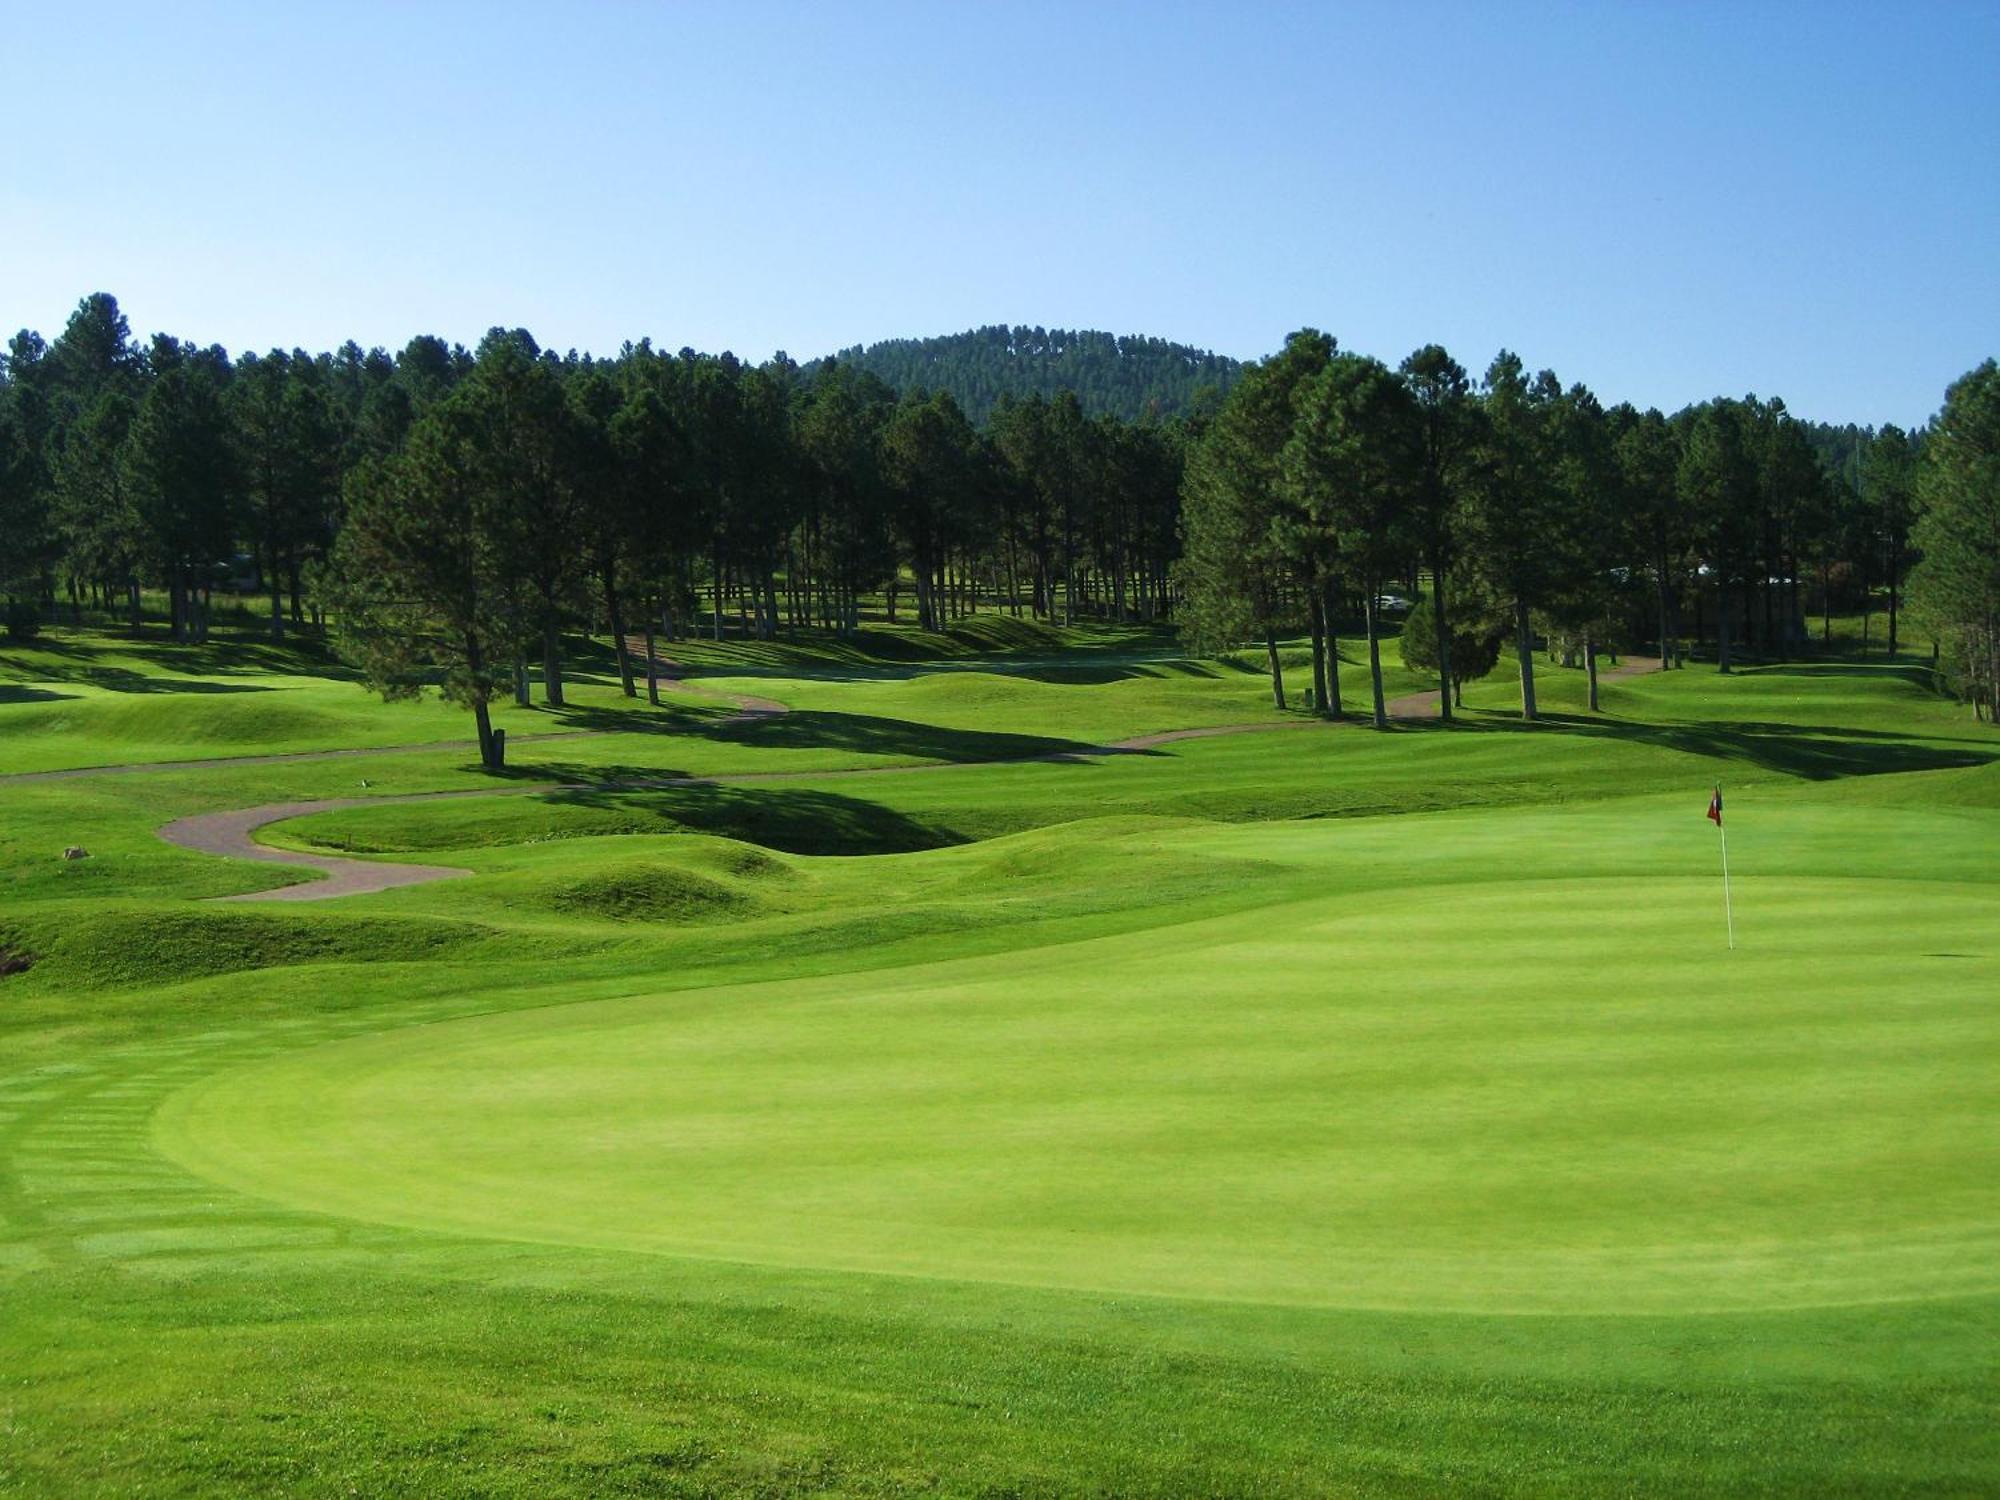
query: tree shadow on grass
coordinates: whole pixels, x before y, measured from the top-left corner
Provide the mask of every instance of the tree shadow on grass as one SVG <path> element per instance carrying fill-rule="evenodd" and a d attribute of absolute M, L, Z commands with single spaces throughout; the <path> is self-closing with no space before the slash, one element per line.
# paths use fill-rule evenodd
<path fill-rule="evenodd" d="M 34 703 L 77 699 L 80 695 L 24 685 L 0 683 L 0 705 Z"/>
<path fill-rule="evenodd" d="M 1956 748 L 1883 731 L 1850 727 L 1745 721 L 1711 724 L 1655 724 L 1546 711 L 1531 725 L 1512 715 L 1460 716 L 1447 725 L 1433 720 L 1408 722 L 1408 727 L 1423 732 L 1545 733 L 1551 728 L 1588 737 L 1611 738 L 1718 760 L 1739 762 L 1806 780 L 1830 780 L 1844 777 L 1976 766 L 2000 758 L 2000 743 L 1985 749 Z"/>
<path fill-rule="evenodd" d="M 1101 748 L 1089 742 L 1055 736 L 952 728 L 877 716 L 825 711 L 803 711 L 747 719 L 735 717 L 733 709 L 699 717 L 679 713 L 660 715 L 584 705 L 558 711 L 564 726 L 602 732 L 671 735 L 778 750 L 818 750 L 955 763 L 1091 754 Z"/>
<path fill-rule="evenodd" d="M 1771 677 L 1794 677 L 1810 679 L 1846 678 L 1904 683 L 1928 692 L 1935 690 L 1936 672 L 1927 662 L 1875 660 L 1871 661 L 1826 661 L 1775 663 L 1733 668 L 1732 675 L 1748 678 Z"/>
<path fill-rule="evenodd" d="M 198 645 L 163 647 L 163 661 L 195 672 L 221 674 L 250 672 L 317 678 L 336 681 L 360 681 L 361 673 L 341 661 L 330 648 L 315 638 L 299 637 L 295 642 L 283 644 L 252 640 L 212 641 Z"/>
<path fill-rule="evenodd" d="M 1051 735 L 955 728 L 885 717 L 819 710 L 753 720 L 711 721 L 693 731 L 713 740 L 778 749 L 815 749 L 956 763 L 996 760 L 1023 760 L 1056 755 L 1088 754 L 1097 747 L 1090 742 Z"/>
<path fill-rule="evenodd" d="M 936 659 L 884 663 L 871 661 L 832 664 L 720 665 L 706 667 L 688 676 L 752 680 L 765 679 L 823 682 L 907 682 L 934 675 L 983 674 L 1053 683 L 1100 684 L 1144 676 L 1160 677 L 1170 675 L 1219 678 L 1263 672 L 1232 661 L 1212 661 L 1171 654 L 1104 653 L 1096 655 L 1066 653 L 1055 657 Z"/>
<path fill-rule="evenodd" d="M 909 852 L 966 842 L 963 836 L 948 828 L 925 823 L 868 800 L 802 787 L 699 784 L 682 787 L 630 790 L 607 787 L 571 789 L 549 795 L 548 801 L 649 815 L 658 819 L 664 832 L 677 828 L 741 840 L 791 853 L 810 855 L 861 855 Z"/>
<path fill-rule="evenodd" d="M 265 640 L 218 639 L 199 644 L 177 644 L 165 639 L 107 636 L 78 641 L 44 633 L 30 647 L 35 659 L 0 653 L 0 669 L 43 681 L 82 683 L 125 692 L 198 692 L 261 691 L 267 688 L 190 680 L 196 678 L 251 674 L 304 677 L 346 682 L 360 681 L 360 674 L 340 662 L 323 643 L 303 636 L 283 645 Z M 107 654 L 143 658 L 165 675 L 154 675 L 128 667 L 99 664 Z"/>
<path fill-rule="evenodd" d="M 98 667 L 79 669 L 76 674 L 60 680 L 82 683 L 117 693 L 140 695 L 172 695 L 183 694 L 206 695 L 254 693 L 274 691 L 269 685 L 187 678 L 151 676 L 121 668 Z"/>
<path fill-rule="evenodd" d="M 995 674 L 1061 685 L 1099 685 L 1141 677 L 1158 679 L 1174 677 L 1222 680 L 1264 674 L 1237 663 L 1182 657 L 1150 657 L 1118 662 L 1090 662 L 1037 664 L 1016 669 L 1000 662 L 983 668 Z"/>

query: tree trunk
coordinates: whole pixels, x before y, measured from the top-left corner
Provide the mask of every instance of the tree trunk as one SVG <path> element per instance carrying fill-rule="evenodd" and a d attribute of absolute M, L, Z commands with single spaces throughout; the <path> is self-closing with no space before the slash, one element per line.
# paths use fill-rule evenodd
<path fill-rule="evenodd" d="M 1515 604 L 1517 652 L 1523 721 L 1534 722 L 1537 718 L 1532 650 L 1532 634 L 1528 606 L 1525 600 L 1517 597 Z"/>
<path fill-rule="evenodd" d="M 1328 691 L 1327 687 L 1325 641 L 1325 620 L 1317 589 L 1309 590 L 1309 613 L 1312 659 L 1314 703 L 1315 711 L 1322 717 L 1327 716 Z"/>
<path fill-rule="evenodd" d="M 637 697 L 627 643 L 625 626 L 620 597 L 617 590 L 615 564 L 607 562 L 602 573 L 606 607 L 615 645 L 617 663 L 623 694 L 627 699 Z"/>
<path fill-rule="evenodd" d="M 1872 611 L 1872 582 L 1867 564 L 1869 554 L 1873 549 L 1864 546 L 1860 549 L 1860 586 L 1863 597 L 1863 628 L 1861 640 L 1861 650 L 1865 654 L 1871 635 Z"/>
<path fill-rule="evenodd" d="M 1319 587 L 1320 610 L 1324 629 L 1327 698 L 1324 716 L 1337 720 L 1344 716 L 1339 675 L 1340 661 L 1335 623 L 1336 617 L 1336 599 L 1334 585 L 1330 580 L 1324 580 Z"/>
<path fill-rule="evenodd" d="M 1669 573 L 1663 554 L 1656 561 L 1657 600 L 1659 621 L 1659 652 L 1663 671 L 1673 666 L 1673 657 L 1670 647 L 1671 615 Z"/>
<path fill-rule="evenodd" d="M 1718 651 L 1718 672 L 1728 674 L 1731 670 L 1730 613 L 1727 586 L 1718 587 L 1717 631 Z"/>
<path fill-rule="evenodd" d="M 1364 599 L 1364 617 L 1368 648 L 1371 682 L 1373 724 L 1378 729 L 1388 728 L 1381 663 L 1377 616 L 1377 585 L 1370 579 Z"/>
<path fill-rule="evenodd" d="M 279 572 L 274 562 L 270 565 L 269 592 L 271 611 L 271 636 L 273 641 L 281 643 L 284 639 L 285 618 Z"/>
<path fill-rule="evenodd" d="M 645 666 L 648 703 L 655 708 L 660 704 L 654 630 L 648 616 L 643 633 L 643 642 L 645 650 Z"/>
<path fill-rule="evenodd" d="M 1447 609 L 1443 565 L 1434 553 L 1432 580 L 1432 614 L 1437 645 L 1439 692 L 1439 719 L 1450 722 L 1452 713 L 1451 640 L 1447 620 Z"/>
<path fill-rule="evenodd" d="M 1076 573 L 1073 524 L 1070 506 L 1066 500 L 1063 518 L 1063 543 L 1064 584 L 1063 623 L 1066 628 L 1074 624 L 1074 605 L 1076 589 Z"/>
<path fill-rule="evenodd" d="M 1887 651 L 1892 659 L 1898 652 L 1898 631 L 1899 599 L 1898 576 L 1900 560 L 1900 548 L 1896 538 L 1892 536 L 1890 543 L 1889 560 L 1889 594 Z"/>
<path fill-rule="evenodd" d="M 1282 671 L 1274 632 L 1268 625 L 1265 632 L 1268 663 L 1272 686 L 1274 705 L 1279 711 L 1284 711 L 1287 707 Z"/>
<path fill-rule="evenodd" d="M 543 631 L 543 657 L 542 670 L 545 702 L 549 707 L 565 707 L 564 690 L 558 628 L 552 620 L 545 624 Z"/>
<path fill-rule="evenodd" d="M 517 648 L 513 664 L 513 689 L 516 706 L 524 708 L 531 706 L 528 669 L 524 652 Z"/>
<path fill-rule="evenodd" d="M 479 695 L 473 705 L 482 768 L 489 770 L 501 769 L 501 753 L 496 743 L 483 690 L 474 686 Z M 467 664 L 475 685 L 480 681 L 483 668 L 483 652 L 478 636 L 468 631 L 465 637 Z"/>
<path fill-rule="evenodd" d="M 127 598 L 131 633 L 136 637 L 140 633 L 143 623 L 140 585 L 135 577 L 127 580 Z"/>
<path fill-rule="evenodd" d="M 2000 723 L 2000 624 L 1989 617 L 1987 629 L 1988 657 L 1989 722 Z"/>
<path fill-rule="evenodd" d="M 473 705 L 481 766 L 488 771 L 495 771 L 502 768 L 502 762 L 490 718 L 488 704 L 482 698 Z"/>
<path fill-rule="evenodd" d="M 1588 682 L 1588 710 L 1593 713 L 1599 711 L 1599 688 L 1596 658 L 1597 650 L 1596 642 L 1591 631 L 1586 630 L 1583 639 L 1583 646 Z"/>

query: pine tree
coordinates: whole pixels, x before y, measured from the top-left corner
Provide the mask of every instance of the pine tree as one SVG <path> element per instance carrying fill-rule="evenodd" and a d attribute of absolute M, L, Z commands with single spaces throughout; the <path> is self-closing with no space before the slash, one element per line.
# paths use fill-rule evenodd
<path fill-rule="evenodd" d="M 1913 538 L 1923 554 L 1910 580 L 1911 605 L 1936 631 L 1947 663 L 1966 696 L 1983 705 L 1987 718 L 2000 723 L 2000 368 L 1991 358 L 1953 384 L 1925 442 L 1918 472 L 1918 491 L 1923 507 Z"/>

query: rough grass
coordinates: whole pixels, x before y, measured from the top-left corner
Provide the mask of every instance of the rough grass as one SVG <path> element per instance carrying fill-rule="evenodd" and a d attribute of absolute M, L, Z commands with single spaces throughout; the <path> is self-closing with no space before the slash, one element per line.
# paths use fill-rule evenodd
<path fill-rule="evenodd" d="M 534 898 L 552 910 L 581 917 L 618 921 L 688 921 L 709 920 L 751 909 L 757 904 L 754 896 L 723 881 L 665 863 L 627 859 L 600 865 L 583 875 L 538 883 Z"/>
<path fill-rule="evenodd" d="M 80 991 L 136 985 L 159 985 L 245 970 L 273 970 L 326 962 L 418 962 L 449 958 L 496 936 L 489 930 L 431 918 L 351 918 L 318 913 L 185 906 L 167 909 L 107 910 L 69 908 L 56 917 L 25 918 L 24 937 L 37 950 L 38 981 Z"/>

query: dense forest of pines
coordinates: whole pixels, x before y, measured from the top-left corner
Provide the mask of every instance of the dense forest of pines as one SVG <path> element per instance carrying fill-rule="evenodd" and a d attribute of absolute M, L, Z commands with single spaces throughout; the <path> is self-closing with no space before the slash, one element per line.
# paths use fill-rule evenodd
<path fill-rule="evenodd" d="M 1187 415 L 1213 405 L 1237 379 L 1243 366 L 1233 358 L 1156 338 L 1114 335 L 1098 331 L 998 325 L 935 338 L 891 340 L 841 351 L 835 358 L 883 380 L 896 390 L 929 389 L 949 392 L 972 421 L 983 424 L 1001 401 L 1074 392 L 1086 416 L 1114 416 L 1128 420 Z"/>
<path fill-rule="evenodd" d="M 15 636 L 62 612 L 109 611 L 140 630 L 142 588 L 162 588 L 174 639 L 203 640 L 215 591 L 258 590 L 274 637 L 329 619 L 337 647 L 391 696 L 435 687 L 474 710 L 487 763 L 498 763 L 485 708 L 497 693 L 563 702 L 565 634 L 601 622 L 617 644 L 624 691 L 639 692 L 625 642 L 693 632 L 758 636 L 857 629 L 864 598 L 933 630 L 984 606 L 1051 619 L 1172 620 L 1201 647 L 1262 641 L 1283 703 L 1279 639 L 1303 631 L 1312 641 L 1313 704 L 1338 713 L 1338 635 L 1364 637 L 1379 723 L 1381 615 L 1421 596 L 1400 648 L 1450 689 L 1516 646 L 1525 716 L 1534 717 L 1533 645 L 1538 638 L 1588 665 L 1600 644 L 1654 645 L 1667 660 L 1711 642 L 1719 665 L 1810 652 L 1836 613 L 1887 601 L 1886 646 L 1896 649 L 1907 575 L 1952 683 L 1989 713 L 2000 708 L 2000 377 L 1991 361 L 1956 384 L 1929 433 L 1810 427 L 1774 401 L 1718 399 L 1669 415 L 1612 407 L 1503 351 L 1478 382 L 1435 345 L 1390 369 L 1308 329 L 1213 399 L 1092 413 L 1079 391 L 1000 393 L 975 416 L 944 384 L 897 386 L 844 357 L 802 367 L 630 345 L 612 360 L 543 352 L 525 331 L 494 329 L 474 351 L 419 336 L 397 354 L 356 347 L 237 356 L 163 336 L 136 344 L 113 297 L 86 297 L 57 339 L 18 333 L 0 371 L 0 581 Z M 1176 345 L 1120 342 L 1178 362 Z"/>

